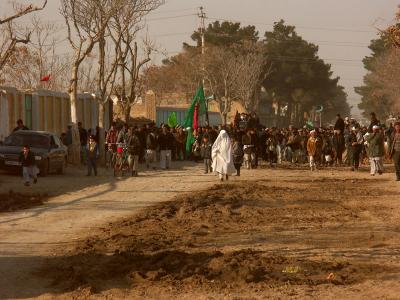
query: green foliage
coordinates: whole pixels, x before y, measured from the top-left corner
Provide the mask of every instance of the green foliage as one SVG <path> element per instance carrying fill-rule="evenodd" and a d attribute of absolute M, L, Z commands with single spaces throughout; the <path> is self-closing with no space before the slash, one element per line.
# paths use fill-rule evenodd
<path fill-rule="evenodd" d="M 348 114 L 350 109 L 347 103 L 346 96 L 343 87 L 338 85 L 339 78 L 332 78 L 331 66 L 318 57 L 318 46 L 308 42 L 298 35 L 294 26 L 289 26 L 282 20 L 275 23 L 273 31 L 265 33 L 265 52 L 270 63 L 268 68 L 272 68 L 272 73 L 264 80 L 263 85 L 268 92 L 274 95 L 279 102 L 287 103 L 289 106 L 289 118 L 294 118 L 291 114 L 291 107 L 295 104 L 302 109 L 296 113 L 301 114 L 310 110 L 317 105 L 322 105 L 326 108 L 326 112 L 332 117 L 337 113 Z M 301 116 L 295 116 L 294 119 L 301 121 Z"/>
<path fill-rule="evenodd" d="M 361 103 L 358 105 L 359 109 L 363 110 L 363 115 L 367 118 L 371 111 L 376 113 L 378 117 L 387 117 L 390 113 L 391 107 L 391 103 L 387 96 L 381 93 L 379 94 L 375 93 L 376 90 L 381 90 L 382 88 L 379 83 L 375 80 L 371 80 L 371 76 L 376 72 L 375 67 L 377 60 L 385 54 L 389 47 L 384 36 L 381 36 L 380 38 L 372 40 L 370 44 L 369 48 L 373 53 L 369 56 L 368 56 L 363 59 L 364 67 L 369 73 L 364 77 L 364 85 L 359 87 L 355 87 L 355 92 L 362 96 Z"/>
<path fill-rule="evenodd" d="M 371 56 L 368 56 L 363 59 L 364 68 L 369 71 L 373 71 L 373 65 L 377 58 L 383 54 L 387 48 L 387 43 L 386 43 L 384 38 L 382 37 L 377 39 L 371 40 L 370 46 L 368 47 L 372 52 Z"/>
<path fill-rule="evenodd" d="M 241 23 L 234 23 L 225 21 L 221 23 L 218 20 L 213 23 L 209 24 L 205 32 L 205 40 L 208 46 L 209 45 L 226 47 L 230 47 L 234 45 L 241 44 L 246 41 L 257 42 L 259 38 L 255 26 L 251 26 L 241 27 Z M 201 45 L 201 36 L 199 31 L 195 31 L 191 37 L 196 43 L 199 48 Z"/>

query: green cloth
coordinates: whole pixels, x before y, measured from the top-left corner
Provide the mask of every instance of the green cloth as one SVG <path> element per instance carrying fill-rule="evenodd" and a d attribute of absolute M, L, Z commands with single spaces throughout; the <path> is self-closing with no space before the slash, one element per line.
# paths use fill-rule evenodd
<path fill-rule="evenodd" d="M 186 151 L 187 157 L 189 157 L 191 153 L 192 147 L 193 143 L 194 145 L 195 139 L 193 135 L 193 131 L 191 127 L 189 130 L 188 128 L 186 143 Z"/>
<path fill-rule="evenodd" d="M 191 105 L 186 114 L 185 120 L 183 124 L 184 128 L 186 128 L 188 131 L 186 143 L 186 152 L 188 155 L 191 153 L 191 149 L 194 142 L 195 142 L 195 138 L 193 136 L 193 127 L 194 115 L 196 104 L 198 104 L 198 118 L 200 118 L 200 116 L 206 115 L 207 111 L 206 101 L 205 98 L 203 86 L 199 86 L 194 97 Z"/>
<path fill-rule="evenodd" d="M 174 128 L 177 124 L 177 116 L 175 112 L 171 113 L 168 117 L 168 120 L 167 121 L 168 125 L 170 128 Z"/>
<path fill-rule="evenodd" d="M 314 123 L 313 122 L 309 120 L 309 121 L 306 122 L 306 125 L 308 129 L 313 129 L 314 127 Z"/>
<path fill-rule="evenodd" d="M 206 114 L 207 110 L 204 92 L 204 90 L 202 86 L 200 86 L 197 90 L 190 107 L 186 114 L 184 125 L 185 128 L 189 128 L 187 127 L 193 128 L 193 124 L 195 107 L 197 103 L 199 104 L 198 113 L 198 117 L 199 117 Z"/>

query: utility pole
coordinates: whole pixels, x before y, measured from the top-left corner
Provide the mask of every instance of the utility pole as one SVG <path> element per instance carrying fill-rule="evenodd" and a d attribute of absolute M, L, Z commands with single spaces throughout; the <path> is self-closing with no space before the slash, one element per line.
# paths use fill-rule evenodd
<path fill-rule="evenodd" d="M 204 9 L 202 6 L 198 9 L 200 9 L 200 14 L 199 12 L 198 16 L 200 20 L 200 27 L 199 29 L 201 37 L 201 52 L 204 57 L 205 51 L 205 23 L 206 15 L 204 11 Z"/>
<path fill-rule="evenodd" d="M 199 31 L 201 38 L 201 50 L 202 58 L 204 61 L 205 53 L 205 32 L 206 28 L 205 27 L 205 23 L 206 15 L 204 11 L 204 9 L 202 6 L 198 9 L 200 9 L 200 11 L 198 15 L 200 23 Z M 208 100 L 206 100 L 206 125 L 209 126 L 209 122 L 208 105 Z M 203 63 L 203 73 L 202 84 L 204 90 L 205 81 L 204 76 L 205 71 L 204 62 Z"/>

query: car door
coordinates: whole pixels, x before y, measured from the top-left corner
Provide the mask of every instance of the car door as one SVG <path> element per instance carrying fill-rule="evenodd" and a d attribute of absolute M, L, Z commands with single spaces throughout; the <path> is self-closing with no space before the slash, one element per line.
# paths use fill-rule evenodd
<path fill-rule="evenodd" d="M 50 146 L 48 158 L 49 160 L 49 170 L 52 171 L 56 169 L 57 161 L 57 153 L 56 155 L 57 146 L 55 140 L 53 136 L 50 136 Z"/>
<path fill-rule="evenodd" d="M 53 160 L 53 164 L 52 168 L 55 169 L 57 169 L 61 167 L 63 162 L 64 157 L 63 156 L 63 149 L 61 145 L 61 142 L 57 136 L 53 135 L 52 136 L 52 145 L 51 149 L 52 153 L 51 153 Z M 54 145 L 53 143 L 54 141 Z"/>
<path fill-rule="evenodd" d="M 58 166 L 61 167 L 65 161 L 65 148 L 62 142 L 58 136 L 54 136 L 55 142 L 57 146 L 57 150 L 56 148 Z"/>

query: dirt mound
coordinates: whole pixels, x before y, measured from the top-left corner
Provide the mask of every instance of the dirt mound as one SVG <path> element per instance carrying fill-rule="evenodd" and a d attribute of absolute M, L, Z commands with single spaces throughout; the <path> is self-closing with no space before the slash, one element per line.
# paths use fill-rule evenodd
<path fill-rule="evenodd" d="M 16 193 L 10 190 L 9 193 L 0 194 L 0 212 L 8 212 L 26 209 L 34 207 L 43 205 L 49 196 L 40 194 L 30 194 Z"/>
<path fill-rule="evenodd" d="M 223 288 L 241 288 L 253 283 L 261 286 L 282 285 L 286 284 L 315 286 L 323 284 L 348 285 L 370 279 L 377 279 L 385 275 L 398 273 L 400 269 L 380 266 L 375 264 L 350 263 L 343 260 L 331 261 L 317 261 L 292 258 L 248 249 L 234 252 L 224 253 L 218 251 L 210 252 L 189 253 L 177 251 L 164 251 L 149 255 L 130 252 L 120 253 L 108 256 L 94 253 L 88 253 L 66 258 L 60 261 L 56 260 L 57 265 L 48 271 L 53 278 L 54 285 L 60 285 L 65 290 L 73 290 L 83 286 L 90 286 L 94 292 L 98 292 L 116 280 L 120 286 L 154 285 L 176 285 L 183 284 L 193 286 L 201 286 L 206 289 Z"/>
<path fill-rule="evenodd" d="M 96 292 L 117 283 L 119 287 L 156 285 L 161 286 L 197 287 L 211 289 L 246 287 L 250 284 L 265 286 L 286 284 L 315 286 L 328 283 L 346 285 L 400 272 L 394 267 L 371 263 L 367 261 L 326 256 L 325 252 L 334 247 L 345 249 L 369 245 L 370 238 L 356 232 L 355 228 L 373 219 L 383 221 L 386 217 L 382 212 L 386 207 L 367 206 L 358 196 L 371 195 L 372 190 L 367 189 L 368 182 L 359 181 L 355 184 L 343 185 L 343 182 L 322 179 L 305 185 L 299 184 L 288 187 L 272 185 L 268 182 L 246 182 L 215 186 L 209 190 L 181 196 L 170 202 L 145 209 L 142 213 L 124 221 L 110 224 L 95 236 L 81 243 L 67 257 L 51 259 L 43 272 L 54 279 L 54 284 L 63 289 L 73 290 L 81 286 L 88 286 Z M 310 243 L 319 255 L 315 256 L 307 248 Z M 381 195 L 386 192 L 374 188 L 373 192 Z M 349 203 L 354 196 L 356 204 Z M 288 247 L 299 250 L 288 251 Z M 359 192 L 364 187 L 367 192 Z"/>

